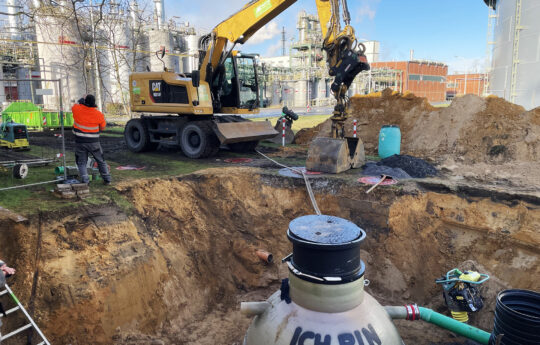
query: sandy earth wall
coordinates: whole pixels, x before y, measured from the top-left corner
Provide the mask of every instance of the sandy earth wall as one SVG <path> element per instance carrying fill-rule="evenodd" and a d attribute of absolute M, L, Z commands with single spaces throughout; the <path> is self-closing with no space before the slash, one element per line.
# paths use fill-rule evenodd
<path fill-rule="evenodd" d="M 262 248 L 272 252 L 278 261 L 292 250 L 285 234 L 289 221 L 298 216 L 312 213 L 302 181 L 263 173 L 257 169 L 231 168 L 209 170 L 177 178 L 143 180 L 117 187 L 133 203 L 134 209 L 127 213 L 114 205 L 89 209 L 83 208 L 35 216 L 26 223 L 14 224 L 4 220 L 0 225 L 0 240 L 4 245 L 3 257 L 19 269 L 12 283 L 24 304 L 34 302 L 36 318 L 54 344 L 106 344 L 238 344 L 250 321 L 238 312 L 239 301 L 265 299 L 278 288 L 279 280 L 287 274 L 286 268 L 278 263 L 268 266 L 260 262 L 254 254 L 256 249 Z M 379 189 L 367 196 L 359 186 L 339 181 L 323 179 L 313 182 L 320 208 L 325 213 L 350 219 L 368 231 L 362 254 L 367 266 L 368 290 L 384 304 L 415 302 L 445 312 L 440 290 L 433 281 L 452 267 L 471 266 L 494 276 L 485 287 L 486 308 L 472 321 L 486 330 L 491 328 L 495 294 L 501 289 L 511 287 L 538 290 L 540 238 L 536 229 L 540 223 L 540 206 L 519 201 L 495 202 L 487 199 L 424 191 L 406 192 L 401 188 Z M 450 334 L 415 324 L 398 325 L 407 343 L 419 344 L 446 344 L 454 341 Z"/>

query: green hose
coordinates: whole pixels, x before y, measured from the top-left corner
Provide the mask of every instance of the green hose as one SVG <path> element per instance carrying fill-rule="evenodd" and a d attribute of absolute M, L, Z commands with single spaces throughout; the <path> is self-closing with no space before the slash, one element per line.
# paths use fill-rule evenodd
<path fill-rule="evenodd" d="M 491 334 L 482 330 L 468 325 L 436 312 L 430 309 L 422 307 L 419 307 L 420 313 L 420 318 L 425 321 L 436 325 L 440 327 L 448 330 L 472 340 L 479 342 L 481 344 L 488 345 Z"/>

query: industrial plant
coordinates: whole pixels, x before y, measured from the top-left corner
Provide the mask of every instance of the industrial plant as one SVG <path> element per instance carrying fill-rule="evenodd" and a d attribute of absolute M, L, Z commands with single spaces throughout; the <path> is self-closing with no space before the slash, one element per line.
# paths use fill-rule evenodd
<path fill-rule="evenodd" d="M 59 107 L 54 98 L 36 94 L 35 90 L 49 88 L 38 79 L 65 79 L 62 94 L 69 105 L 83 95 L 90 92 L 97 94 L 99 107 L 112 114 L 129 114 L 128 78 L 130 72 L 161 71 L 165 67 L 177 73 L 191 73 L 199 64 L 199 40 L 205 33 L 186 22 L 167 18 L 163 1 L 153 1 L 149 7 L 141 7 L 137 1 L 123 2 L 107 1 L 104 6 L 91 5 L 79 13 L 75 13 L 69 2 L 6 0 L 5 7 L 6 16 L 1 28 L 1 57 L 3 79 L 33 79 L 32 84 L 3 80 L 0 95 L 1 101 L 27 100 L 53 108 Z M 448 75 L 448 69 L 444 62 L 415 60 L 413 50 L 408 61 L 380 61 L 380 41 L 363 41 L 371 70 L 358 75 L 348 92 L 349 96 L 381 91 L 387 87 L 399 92 L 411 92 L 432 102 L 442 102 L 457 95 L 469 93 L 479 95 L 493 94 L 530 108 L 540 104 L 536 95 L 534 68 L 540 65 L 538 58 L 530 54 L 535 51 L 537 33 L 527 22 L 536 18 L 536 8 L 531 1 L 502 1 L 497 9 L 490 3 L 488 38 L 488 57 L 493 61 L 488 73 L 462 73 L 458 76 Z M 261 56 L 259 62 L 259 76 L 264 86 L 261 91 L 261 106 L 317 107 L 331 105 L 333 101 L 330 89 L 330 80 L 325 63 L 320 24 L 317 16 L 302 11 L 297 15 L 296 33 L 282 33 L 282 55 L 275 57 Z M 159 61 L 155 53 L 164 47 L 166 52 L 164 59 Z"/>

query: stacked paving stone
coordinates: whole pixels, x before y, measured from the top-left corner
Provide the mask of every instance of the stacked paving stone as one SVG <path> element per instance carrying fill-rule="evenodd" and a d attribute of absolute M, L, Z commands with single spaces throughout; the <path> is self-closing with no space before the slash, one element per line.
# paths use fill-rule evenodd
<path fill-rule="evenodd" d="M 77 184 L 57 184 L 54 191 L 55 195 L 61 198 L 66 199 L 72 199 L 77 198 L 82 199 L 88 197 L 90 193 L 88 185 L 83 183 Z"/>

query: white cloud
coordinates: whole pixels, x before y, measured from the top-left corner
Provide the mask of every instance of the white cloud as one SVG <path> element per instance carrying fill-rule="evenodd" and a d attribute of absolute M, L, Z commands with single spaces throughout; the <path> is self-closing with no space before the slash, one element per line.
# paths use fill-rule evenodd
<path fill-rule="evenodd" d="M 456 56 L 451 60 L 447 62 L 449 69 L 449 74 L 470 73 L 481 73 L 485 72 L 486 68 L 486 61 L 485 57 L 468 58 Z"/>
<path fill-rule="evenodd" d="M 273 21 L 264 26 L 259 30 L 250 38 L 248 42 L 252 44 L 258 44 L 263 42 L 269 40 L 273 39 L 280 35 L 281 31 L 281 30 L 278 26 L 277 22 Z"/>
<path fill-rule="evenodd" d="M 262 56 L 267 57 L 281 56 L 282 50 L 282 42 L 280 41 L 277 42 L 269 46 L 266 51 L 264 55 Z"/>
<path fill-rule="evenodd" d="M 356 12 L 356 18 L 351 18 L 354 20 L 358 22 L 362 22 L 365 18 L 369 19 L 370 21 L 374 20 L 374 19 L 376 15 L 376 10 L 377 6 L 380 1 L 381 0 L 362 0 L 360 3 L 358 10 Z"/>

